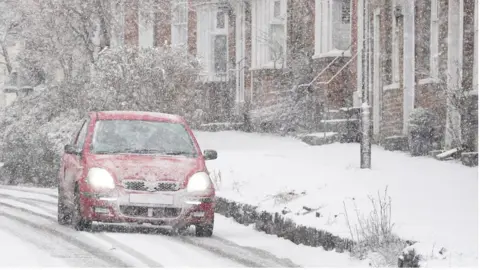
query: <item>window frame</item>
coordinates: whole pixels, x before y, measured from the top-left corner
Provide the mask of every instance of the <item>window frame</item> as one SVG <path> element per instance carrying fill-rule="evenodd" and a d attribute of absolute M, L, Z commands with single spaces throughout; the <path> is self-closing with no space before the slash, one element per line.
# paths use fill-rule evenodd
<path fill-rule="evenodd" d="M 345 50 L 338 49 L 334 48 L 333 33 L 334 29 L 333 6 L 335 1 L 346 1 L 344 0 L 315 0 L 315 50 L 314 59 L 318 58 L 343 56 L 346 57 L 351 57 L 351 47 Z M 352 39 L 353 0 L 349 0 L 349 36 L 350 46 L 353 40 Z M 343 7 L 340 11 L 343 12 Z M 343 15 L 341 19 L 343 20 Z"/>
<path fill-rule="evenodd" d="M 280 69 L 286 67 L 287 59 L 287 38 L 288 40 L 287 31 L 287 0 L 254 0 L 252 3 L 252 25 L 257 26 L 252 28 L 251 36 L 252 44 L 252 48 L 251 52 L 252 56 L 252 65 L 250 70 L 261 69 Z M 283 39 L 278 42 L 282 45 L 282 54 L 283 56 L 275 61 L 272 57 L 272 51 L 273 49 L 271 43 L 273 38 L 272 29 L 271 31 L 273 25 L 278 26 L 283 26 Z M 276 16 L 275 11 L 275 7 L 276 3 L 280 3 L 280 16 Z"/>
<path fill-rule="evenodd" d="M 197 7 L 197 38 L 196 42 L 197 46 L 197 56 L 200 60 L 202 62 L 203 70 L 200 74 L 199 79 L 207 81 L 223 81 L 228 80 L 229 74 L 229 46 L 230 42 L 229 37 L 229 18 L 228 13 L 220 9 L 217 4 L 207 4 Z M 226 50 L 225 52 L 226 72 L 217 72 L 216 70 L 215 41 L 218 36 L 224 36 L 226 40 Z M 219 13 L 223 13 L 224 19 L 224 28 L 218 27 L 217 17 Z"/>
<path fill-rule="evenodd" d="M 435 80 L 439 78 L 439 33 L 440 29 L 439 20 L 439 13 L 440 9 L 439 7 L 440 3 L 439 0 L 431 0 L 431 6 L 430 29 L 430 53 L 429 74 L 430 78 Z"/>
<path fill-rule="evenodd" d="M 397 23 L 397 19 L 395 15 L 395 10 L 397 5 L 397 1 L 392 1 L 391 16 L 392 25 L 391 56 L 391 85 L 395 85 L 400 83 L 400 60 L 401 62 L 400 55 L 400 42 L 404 39 L 400 35 L 400 29 Z M 403 5 L 402 7 L 402 14 L 403 12 Z"/>
<path fill-rule="evenodd" d="M 171 11 L 172 20 L 171 21 L 171 46 L 183 48 L 186 50 L 188 47 L 188 34 L 189 10 L 188 1 L 184 0 L 172 4 Z M 175 20 L 179 17 L 184 20 Z M 183 11 L 179 10 L 183 5 Z M 184 14 L 179 13 L 184 11 Z"/>

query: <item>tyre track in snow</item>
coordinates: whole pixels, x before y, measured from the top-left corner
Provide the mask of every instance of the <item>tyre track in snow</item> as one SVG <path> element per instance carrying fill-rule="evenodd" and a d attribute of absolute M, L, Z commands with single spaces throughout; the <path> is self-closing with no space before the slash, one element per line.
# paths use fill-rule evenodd
<path fill-rule="evenodd" d="M 0 215 L 7 218 L 18 222 L 42 233 L 47 234 L 55 238 L 59 238 L 73 245 L 91 255 L 92 257 L 97 259 L 97 260 L 105 262 L 108 266 L 122 268 L 131 267 L 133 266 L 123 261 L 100 249 L 90 245 L 76 238 L 71 236 L 64 232 L 46 224 L 40 224 L 37 222 L 33 222 L 27 217 L 21 217 L 20 215 L 9 213 L 11 211 L 0 210 Z M 12 207 L 11 205 L 0 202 L 0 205 L 19 211 L 30 214 L 32 213 L 26 209 L 22 209 L 18 207 Z"/>
<path fill-rule="evenodd" d="M 46 191 L 33 190 L 33 188 L 24 188 L 17 186 L 10 186 L 0 185 L 0 189 L 9 190 L 13 191 L 26 193 L 37 194 L 51 197 L 57 199 L 58 197 L 58 195 L 50 193 Z"/>
<path fill-rule="evenodd" d="M 58 259 L 69 267 L 109 267 L 108 263 L 93 256 L 87 252 L 66 241 L 57 237 L 51 237 L 50 235 L 38 230 L 34 229 L 23 223 L 5 216 L 0 211 L 0 231 L 5 232 L 16 237 L 26 243 L 36 247 L 39 250 L 41 250 L 49 255 L 54 259 Z"/>
<path fill-rule="evenodd" d="M 149 267 L 158 268 L 164 267 L 161 264 L 149 258 L 129 247 L 105 235 L 95 234 L 93 235 L 97 237 L 114 246 L 119 250 L 130 255 L 144 264 Z M 29 201 L 29 198 L 23 201 L 26 204 L 43 210 L 50 213 L 52 216 L 45 215 L 19 206 L 16 206 L 0 201 L 0 205 L 8 207 L 12 209 L 16 210 L 38 217 L 45 219 L 56 224 L 56 220 L 55 216 L 57 213 L 53 210 L 46 207 L 39 206 Z M 86 249 L 90 252 L 96 252 L 100 251 L 101 258 L 106 254 L 102 250 L 92 246 L 85 244 L 83 241 L 77 240 L 75 244 L 81 248 Z M 108 257 L 115 262 L 120 260 L 118 258 L 111 255 L 107 253 Z M 68 241 L 73 238 L 67 234 L 63 234 L 62 238 Z M 52 228 L 49 232 L 55 234 L 54 232 L 58 232 L 61 230 Z M 8 216 L 15 220 L 23 220 L 17 217 L 13 217 L 9 213 Z M 118 267 L 132 267 L 128 264 L 123 265 Z M 0 215 L 5 215 L 4 213 L 0 212 Z M 68 226 L 64 228 L 68 230 Z M 80 243 L 80 246 L 77 244 Z M 27 224 L 31 226 L 31 224 Z"/>
<path fill-rule="evenodd" d="M 233 242 L 214 236 L 210 238 L 197 238 L 191 235 L 187 236 L 182 235 L 177 237 L 171 237 L 171 241 L 179 241 L 185 244 L 191 245 L 205 250 L 248 267 L 254 267 L 258 268 L 269 267 L 281 268 L 300 267 L 287 259 L 278 258 L 266 251 L 250 247 L 239 246 Z M 152 267 L 160 267 L 157 263 L 126 245 L 120 242 L 103 232 L 115 233 L 120 231 L 115 229 L 116 226 L 102 224 L 94 227 L 94 231 L 93 235 L 133 255 L 148 265 L 152 265 Z M 36 203 L 47 204 L 56 207 L 56 203 L 50 201 L 40 200 L 32 198 L 19 198 L 9 194 L 8 197 L 22 202 L 43 210 L 56 217 L 56 209 L 38 206 Z M 122 228 L 121 232 L 129 232 L 149 234 L 158 236 L 159 228 L 148 228 L 128 227 Z M 30 190 L 25 190 L 13 189 L 19 192 L 39 194 L 57 198 L 57 196 L 43 192 L 30 192 Z M 56 223 L 56 218 L 51 216 L 47 216 L 33 211 L 29 211 L 30 214 L 37 215 L 51 220 Z M 158 266 L 153 266 L 154 262 Z M 0 189 L 4 188 L 2 185 Z"/>

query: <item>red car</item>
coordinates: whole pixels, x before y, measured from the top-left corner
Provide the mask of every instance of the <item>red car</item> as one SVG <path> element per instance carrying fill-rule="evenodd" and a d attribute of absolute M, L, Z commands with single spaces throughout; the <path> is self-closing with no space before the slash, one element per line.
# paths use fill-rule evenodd
<path fill-rule="evenodd" d="M 214 204 L 215 190 L 205 165 L 205 160 L 217 159 L 217 152 L 213 150 L 206 150 L 202 153 L 192 132 L 183 118 L 174 115 L 148 112 L 103 111 L 89 113 L 70 144 L 66 145 L 58 177 L 58 222 L 63 225 L 72 224 L 76 230 L 90 230 L 93 221 L 107 223 L 145 223 L 170 226 L 181 231 L 191 225 L 195 226 L 197 236 L 209 237 L 213 234 L 214 220 Z"/>

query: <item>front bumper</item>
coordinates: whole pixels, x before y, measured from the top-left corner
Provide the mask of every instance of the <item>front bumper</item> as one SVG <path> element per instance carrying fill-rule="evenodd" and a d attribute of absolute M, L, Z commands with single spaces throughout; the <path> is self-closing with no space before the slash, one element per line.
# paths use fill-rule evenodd
<path fill-rule="evenodd" d="M 173 192 L 121 192 L 115 191 L 108 194 L 103 193 L 81 192 L 80 197 L 82 208 L 82 216 L 88 220 L 93 221 L 109 223 L 149 223 L 155 225 L 164 225 L 178 227 L 195 224 L 209 224 L 213 223 L 214 215 L 214 195 L 208 196 L 198 196 L 192 197 L 184 190 L 180 190 Z M 172 201 L 167 204 L 135 201 L 131 200 L 131 194 L 139 194 L 141 195 L 171 197 Z"/>

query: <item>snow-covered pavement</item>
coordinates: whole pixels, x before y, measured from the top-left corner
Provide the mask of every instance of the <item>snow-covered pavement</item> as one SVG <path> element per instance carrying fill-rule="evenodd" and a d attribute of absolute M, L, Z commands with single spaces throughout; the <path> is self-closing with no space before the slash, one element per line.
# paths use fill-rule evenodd
<path fill-rule="evenodd" d="M 197 238 L 192 236 L 193 232 L 185 236 L 171 236 L 167 231 L 159 231 L 147 226 L 140 226 L 129 227 L 103 224 L 95 225 L 93 232 L 78 232 L 69 227 L 56 224 L 56 202 L 57 192 L 53 189 L 46 189 L 6 186 L 0 186 L 0 231 L 2 254 L 11 258 L 5 264 L 0 259 L 0 266 L 24 266 L 47 267 L 53 266 L 76 267 L 130 266 L 137 267 L 288 267 L 300 266 L 305 267 L 365 267 L 368 262 L 351 259 L 348 254 L 341 254 L 333 252 L 326 252 L 321 249 L 296 245 L 286 240 L 259 232 L 250 227 L 246 227 L 220 215 L 216 215 L 214 238 Z M 34 255 L 30 261 L 24 251 Z"/>
<path fill-rule="evenodd" d="M 478 168 L 469 168 L 454 162 L 442 162 L 426 157 L 411 157 L 406 153 L 386 151 L 373 145 L 372 170 L 359 170 L 359 144 L 334 144 L 315 147 L 307 145 L 293 138 L 228 131 L 223 132 L 195 132 L 202 149 L 214 149 L 218 151 L 218 159 L 208 162 L 207 166 L 211 169 L 213 176 L 220 174 L 218 185 L 218 196 L 239 202 L 247 203 L 271 212 L 292 211 L 285 215 L 300 224 L 323 229 L 343 237 L 351 237 L 345 218 L 344 202 L 350 219 L 356 219 L 356 208 L 362 215 L 368 215 L 373 207 L 367 196 L 372 195 L 376 198 L 379 191 L 382 195 L 388 185 L 388 194 L 392 199 L 392 220 L 395 224 L 394 232 L 405 239 L 419 241 L 440 247 L 445 247 L 450 252 L 449 259 L 443 266 L 477 266 L 478 248 Z M 319 210 L 302 215 L 303 206 Z"/>

